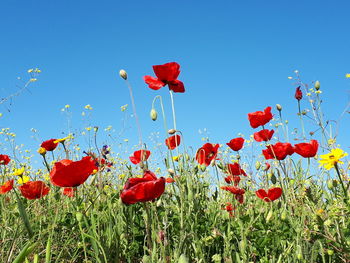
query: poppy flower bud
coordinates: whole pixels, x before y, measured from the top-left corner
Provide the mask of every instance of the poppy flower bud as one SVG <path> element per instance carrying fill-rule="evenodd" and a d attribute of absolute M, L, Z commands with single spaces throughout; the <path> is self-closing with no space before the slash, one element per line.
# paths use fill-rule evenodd
<path fill-rule="evenodd" d="M 278 111 L 282 111 L 282 106 L 280 104 L 276 104 L 276 108 Z"/>
<path fill-rule="evenodd" d="M 273 184 L 276 184 L 277 180 L 276 175 L 275 177 L 274 173 L 271 173 L 270 179 Z"/>
<path fill-rule="evenodd" d="M 286 220 L 287 216 L 287 214 L 285 210 L 281 213 L 281 220 L 284 221 Z"/>
<path fill-rule="evenodd" d="M 240 160 L 241 158 L 241 157 L 238 153 L 236 156 L 237 160 Z"/>
<path fill-rule="evenodd" d="M 321 89 L 320 88 L 320 82 L 318 81 L 316 81 L 314 85 L 314 88 L 317 90 Z"/>
<path fill-rule="evenodd" d="M 168 172 L 170 175 L 174 175 L 175 173 L 176 172 L 172 169 L 170 168 L 169 167 Z"/>
<path fill-rule="evenodd" d="M 273 213 L 272 208 L 267 215 L 266 218 L 266 222 L 269 222 L 273 215 Z"/>
<path fill-rule="evenodd" d="M 328 249 L 327 252 L 328 255 L 331 256 L 334 254 L 334 251 L 330 249 Z"/>
<path fill-rule="evenodd" d="M 185 254 L 181 254 L 181 256 L 179 258 L 178 263 L 189 263 L 189 261 Z"/>
<path fill-rule="evenodd" d="M 76 214 L 76 218 L 78 222 L 81 222 L 83 217 L 83 214 L 81 212 L 77 212 Z"/>
<path fill-rule="evenodd" d="M 144 255 L 142 259 L 142 262 L 145 263 L 150 263 L 151 262 L 151 258 L 149 256 L 145 255 Z"/>
<path fill-rule="evenodd" d="M 120 77 L 124 79 L 125 80 L 127 80 L 127 72 L 125 70 L 121 69 L 119 72 Z"/>
<path fill-rule="evenodd" d="M 330 190 L 337 186 L 337 182 L 338 181 L 334 180 L 331 179 L 327 181 L 327 186 L 329 190 L 330 188 Z"/>
<path fill-rule="evenodd" d="M 258 160 L 255 164 L 256 171 L 257 170 L 259 170 L 261 166 L 261 164 Z"/>
<path fill-rule="evenodd" d="M 171 135 L 176 133 L 176 130 L 174 129 L 170 129 L 169 128 L 168 133 Z"/>
<path fill-rule="evenodd" d="M 295 95 L 295 100 L 296 98 L 299 102 L 301 100 L 303 96 L 302 92 L 300 88 L 300 86 L 296 88 Z"/>
<path fill-rule="evenodd" d="M 38 153 L 43 156 L 47 153 L 45 152 L 47 152 L 45 148 L 41 147 L 38 149 Z"/>
<path fill-rule="evenodd" d="M 151 113 L 150 111 L 150 116 L 153 121 L 157 120 L 157 111 L 156 110 L 152 108 Z"/>

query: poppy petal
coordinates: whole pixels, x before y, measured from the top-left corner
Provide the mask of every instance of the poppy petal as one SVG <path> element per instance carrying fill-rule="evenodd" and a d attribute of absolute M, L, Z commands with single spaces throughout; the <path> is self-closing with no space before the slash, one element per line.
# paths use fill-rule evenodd
<path fill-rule="evenodd" d="M 166 85 L 166 84 L 158 79 L 151 76 L 144 76 L 144 81 L 148 84 L 149 88 L 150 88 L 154 90 L 158 90 Z"/>

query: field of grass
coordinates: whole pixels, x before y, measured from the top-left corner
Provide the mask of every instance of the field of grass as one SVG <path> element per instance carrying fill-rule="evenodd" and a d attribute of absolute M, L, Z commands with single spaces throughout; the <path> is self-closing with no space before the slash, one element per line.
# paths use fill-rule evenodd
<path fill-rule="evenodd" d="M 99 145 L 96 138 L 104 131 L 92 126 L 87 129 L 92 134 L 91 145 L 76 146 L 73 134 L 63 138 L 46 139 L 35 154 L 42 159 L 42 167 L 34 167 L 23 149 L 16 145 L 14 132 L 7 128 L 2 129 L 0 160 L 0 262 L 203 262 L 258 262 L 265 263 L 323 262 L 350 262 L 350 239 L 349 162 L 346 158 L 346 154 L 339 146 L 322 111 L 321 86 L 318 81 L 305 85 L 296 73 L 295 81 L 297 85 L 294 93 L 290 94 L 291 100 L 296 106 L 295 116 L 284 116 L 282 106 L 278 105 L 247 114 L 247 126 L 252 126 L 252 136 L 230 138 L 224 142 L 205 142 L 202 148 L 193 150 L 187 140 L 186 147 L 182 141 L 185 136 L 177 126 L 174 103 L 171 124 L 164 119 L 164 112 L 153 108 L 150 114 L 151 121 L 164 121 L 163 146 L 166 150 L 161 160 L 161 168 L 154 165 L 153 146 L 143 144 L 140 129 L 134 131 L 140 135 L 138 147 L 131 158 L 124 158 L 113 145 Z M 169 89 L 172 103 L 176 93 L 185 91 L 182 82 L 178 80 L 178 65 L 172 63 L 154 67 L 156 77 L 145 76 L 145 81 L 151 89 Z M 133 112 L 138 127 L 138 121 L 131 88 L 124 70 L 119 73 L 130 91 Z M 299 132 L 290 133 L 286 119 L 296 118 L 300 123 Z M 305 122 L 312 123 L 314 129 L 307 132 Z M 92 107 L 87 104 L 86 111 Z"/>

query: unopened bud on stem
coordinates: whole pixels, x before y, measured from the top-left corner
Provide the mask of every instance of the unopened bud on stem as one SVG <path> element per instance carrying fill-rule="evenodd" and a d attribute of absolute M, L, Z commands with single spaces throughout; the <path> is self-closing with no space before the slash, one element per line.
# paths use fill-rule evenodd
<path fill-rule="evenodd" d="M 156 110 L 152 108 L 151 113 L 150 111 L 150 116 L 153 121 L 155 121 L 157 118 L 157 111 Z"/>
<path fill-rule="evenodd" d="M 321 89 L 320 88 L 320 82 L 318 81 L 316 81 L 314 85 L 314 88 L 317 90 Z"/>
<path fill-rule="evenodd" d="M 282 110 L 282 106 L 280 104 L 276 104 L 276 107 L 278 111 L 281 111 Z"/>
<path fill-rule="evenodd" d="M 176 130 L 174 129 L 170 129 L 169 128 L 168 133 L 171 135 L 176 133 Z"/>
<path fill-rule="evenodd" d="M 127 72 L 125 70 L 121 69 L 119 72 L 120 77 L 124 79 L 125 80 L 127 80 Z"/>

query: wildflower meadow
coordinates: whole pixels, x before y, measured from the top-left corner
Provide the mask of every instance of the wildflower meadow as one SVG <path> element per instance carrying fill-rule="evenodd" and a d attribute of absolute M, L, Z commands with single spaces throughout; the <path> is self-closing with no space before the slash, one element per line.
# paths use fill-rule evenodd
<path fill-rule="evenodd" d="M 350 0 L 244 0 L 200 1 L 178 0 L 127 1 L 117 0 L 0 0 L 0 263 L 350 263 L 350 65 Z"/>
<path fill-rule="evenodd" d="M 249 127 L 251 134 L 233 136 L 228 132 L 226 141 L 204 140 L 201 147 L 194 149 L 177 123 L 176 110 L 176 96 L 186 96 L 187 86 L 181 79 L 180 65 L 173 61 L 147 68 L 149 75 L 143 76 L 144 89 L 133 89 L 127 71 L 114 72 L 125 89 L 120 91 L 130 95 L 130 106 L 122 106 L 121 111 L 131 110 L 138 140 L 132 154 L 126 157 L 113 140 L 100 143 L 100 137 L 110 133 L 110 129 L 102 129 L 93 125 L 85 128 L 82 136 L 89 136 L 86 142 L 77 144 L 78 134 L 68 133 L 63 137 L 47 137 L 33 151 L 40 165 L 33 165 L 23 149 L 17 145 L 15 132 L 8 128 L 1 129 L 0 182 L 0 262 L 180 262 L 262 262 L 292 262 L 350 262 L 350 232 L 349 167 L 346 149 L 338 145 L 333 127 L 322 110 L 322 102 L 328 98 L 322 94 L 321 79 L 304 84 L 297 70 L 292 78 L 293 90 L 286 95 L 295 109 L 294 116 L 285 116 L 283 106 L 278 104 L 254 109 L 246 114 L 246 122 L 239 125 Z M 135 94 L 146 91 L 153 92 L 156 97 L 150 104 L 149 122 L 159 122 L 162 128 L 159 136 L 161 144 L 151 145 L 144 142 Z M 171 113 L 164 112 L 165 100 L 156 93 L 161 89 L 168 89 Z M 41 70 L 36 68 L 28 71 L 30 75 L 28 85 L 40 78 Z M 294 118 L 300 125 L 296 130 L 290 129 L 287 121 Z M 85 105 L 85 111 L 93 111 L 93 106 Z M 66 105 L 62 110 L 69 113 L 70 105 Z M 156 149 L 164 149 L 158 155 Z"/>

